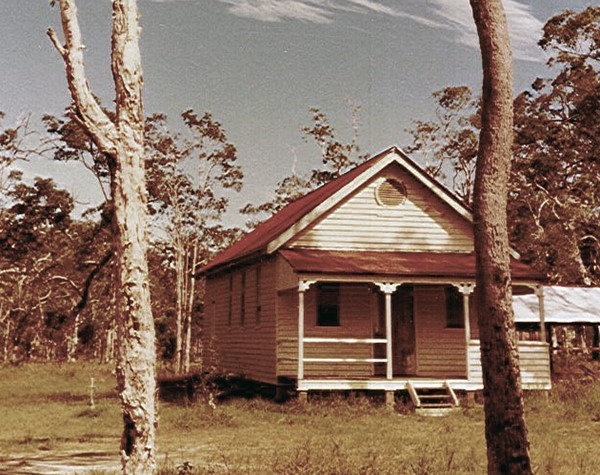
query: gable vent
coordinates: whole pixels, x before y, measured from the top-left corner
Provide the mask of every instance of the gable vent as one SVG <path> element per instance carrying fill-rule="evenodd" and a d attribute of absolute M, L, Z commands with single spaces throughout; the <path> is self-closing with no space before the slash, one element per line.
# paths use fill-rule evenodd
<path fill-rule="evenodd" d="M 386 207 L 397 207 L 403 205 L 407 198 L 407 191 L 405 185 L 401 182 L 395 179 L 388 178 L 376 187 L 375 194 L 376 200 L 379 205 Z"/>

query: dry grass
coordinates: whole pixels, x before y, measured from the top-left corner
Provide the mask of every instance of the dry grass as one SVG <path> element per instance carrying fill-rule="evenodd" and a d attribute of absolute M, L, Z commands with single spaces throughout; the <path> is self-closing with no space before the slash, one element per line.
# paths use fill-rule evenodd
<path fill-rule="evenodd" d="M 159 448 L 162 475 L 223 474 L 331 474 L 335 475 L 485 473 L 485 451 L 483 414 L 480 406 L 443 418 L 427 418 L 388 412 L 378 403 L 363 397 L 344 398 L 336 396 L 311 401 L 305 408 L 292 401 L 282 405 L 263 399 L 233 399 L 213 409 L 203 404 L 184 406 L 160 404 Z M 0 448 L 6 459 L 69 451 L 90 452 L 108 451 L 117 454 L 120 432 L 119 413 L 113 378 L 109 369 L 90 365 L 30 365 L 18 368 L 0 367 Z M 528 395 L 526 405 L 534 465 L 537 474 L 595 474 L 597 446 L 600 434 L 600 384 L 583 384 L 572 382 L 557 386 L 547 398 L 538 393 Z M 93 411 L 86 405 L 90 374 L 97 378 L 97 407 Z"/>

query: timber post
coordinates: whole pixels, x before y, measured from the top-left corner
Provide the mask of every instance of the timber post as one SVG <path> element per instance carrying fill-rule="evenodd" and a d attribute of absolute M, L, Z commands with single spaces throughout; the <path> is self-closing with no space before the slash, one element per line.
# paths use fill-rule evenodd
<path fill-rule="evenodd" d="M 466 351 L 466 375 L 467 379 L 470 379 L 470 342 L 471 338 L 470 321 L 470 296 L 474 291 L 475 287 L 475 283 L 462 283 L 458 284 L 453 284 L 463 296 L 463 311 L 465 335 Z"/>
<path fill-rule="evenodd" d="M 90 377 L 89 396 L 89 402 L 88 404 L 92 410 L 95 409 L 95 399 L 94 401 L 95 390 L 94 377 Z"/>
<path fill-rule="evenodd" d="M 395 406 L 395 392 L 393 391 L 386 391 L 385 394 L 385 403 L 386 407 L 388 410 L 393 411 Z"/>
<path fill-rule="evenodd" d="M 392 337 L 392 323 L 391 300 L 391 296 L 401 284 L 393 283 L 380 283 L 376 282 L 376 284 L 385 295 L 385 314 L 386 336 L 386 378 L 390 381 L 393 377 L 393 365 L 392 361 L 393 357 L 392 344 L 393 344 Z"/>
<path fill-rule="evenodd" d="M 542 285 L 537 285 L 534 290 L 536 295 L 538 298 L 539 313 L 540 321 L 540 340 L 545 343 L 547 340 L 546 335 L 545 312 L 544 298 L 543 287 Z"/>
<path fill-rule="evenodd" d="M 298 286 L 298 363 L 297 386 L 304 378 L 304 334 L 305 312 L 305 303 L 304 301 L 305 293 L 315 281 L 301 280 Z M 299 391 L 299 398 L 302 402 L 306 402 L 307 398 L 306 391 Z"/>
<path fill-rule="evenodd" d="M 401 284 L 380 282 L 375 283 L 384 294 L 385 296 L 385 317 L 386 353 L 386 379 L 391 380 L 393 377 L 393 362 L 392 319 L 391 296 Z M 395 395 L 394 391 L 385 391 L 385 401 L 387 409 L 394 410 L 394 399 Z"/>
<path fill-rule="evenodd" d="M 308 400 L 308 392 L 303 390 L 304 391 L 298 391 L 298 400 L 301 405 L 303 405 L 307 404 Z"/>

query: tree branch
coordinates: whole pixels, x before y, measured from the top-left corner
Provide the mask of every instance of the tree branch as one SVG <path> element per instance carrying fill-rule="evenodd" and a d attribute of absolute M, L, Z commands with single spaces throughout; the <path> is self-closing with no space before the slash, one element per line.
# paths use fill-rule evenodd
<path fill-rule="evenodd" d="M 92 93 L 86 79 L 83 55 L 84 46 L 77 16 L 77 9 L 74 0 L 59 0 L 62 27 L 65 40 L 64 47 L 60 42 L 55 31 L 50 28 L 47 32 L 50 40 L 65 62 L 68 86 L 77 112 L 81 117 L 81 123 L 93 138 L 97 145 L 108 153 L 114 154 L 117 142 L 117 130 L 115 125 L 102 109 Z"/>
<path fill-rule="evenodd" d="M 94 279 L 96 276 L 108 262 L 112 259 L 113 255 L 113 251 L 111 250 L 107 252 L 92 270 L 86 279 L 84 285 L 80 300 L 77 304 L 72 311 L 73 316 L 75 317 L 84 309 L 87 304 L 89 297 L 89 292 Z"/>
<path fill-rule="evenodd" d="M 53 28 L 48 28 L 47 33 L 53 45 L 58 52 L 66 63 L 68 60 L 67 52 L 64 46 L 61 44 L 59 39 L 56 33 Z"/>

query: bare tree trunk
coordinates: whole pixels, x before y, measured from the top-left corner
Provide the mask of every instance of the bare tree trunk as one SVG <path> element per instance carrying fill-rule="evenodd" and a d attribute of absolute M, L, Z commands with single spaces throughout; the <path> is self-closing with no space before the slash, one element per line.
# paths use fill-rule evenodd
<path fill-rule="evenodd" d="M 195 295 L 195 282 L 194 271 L 197 265 L 198 247 L 198 240 L 194 238 L 191 264 L 186 275 L 188 282 L 188 298 L 185 319 L 185 337 L 183 371 L 186 373 L 190 371 L 191 349 L 192 319 L 194 299 Z"/>
<path fill-rule="evenodd" d="M 182 237 L 178 236 L 176 240 L 176 244 L 175 248 L 176 254 L 176 274 L 177 280 L 176 284 L 177 288 L 176 295 L 176 337 L 175 360 L 175 369 L 176 373 L 181 373 L 182 367 L 182 357 L 183 345 L 182 347 L 183 335 L 184 305 L 184 287 L 185 277 L 184 262 L 185 249 Z"/>
<path fill-rule="evenodd" d="M 71 337 L 68 346 L 68 361 L 75 361 L 75 355 L 77 351 L 78 342 L 79 324 L 79 314 L 77 314 L 75 318 Z"/>
<path fill-rule="evenodd" d="M 506 210 L 513 130 L 513 111 L 512 58 L 507 24 L 501 0 L 470 0 L 481 48 L 483 68 L 482 123 L 474 192 L 475 246 L 476 253 L 480 335 L 484 388 L 486 435 L 489 474 L 532 474 L 525 422 L 513 312 Z"/>
<path fill-rule="evenodd" d="M 156 408 L 155 403 L 155 371 L 156 361 L 154 325 L 151 311 L 147 260 L 146 201 L 145 191 L 142 92 L 142 72 L 139 48 L 139 33 L 137 0 L 113 0 L 112 69 L 116 95 L 116 115 L 113 120 L 104 112 L 92 94 L 87 82 L 83 62 L 83 44 L 74 0 L 59 0 L 62 24 L 66 45 L 61 45 L 53 29 L 47 32 L 65 62 L 68 82 L 79 121 L 111 163 L 111 187 L 114 206 L 114 246 L 117 259 L 116 297 L 117 313 L 117 344 L 118 352 L 116 369 L 124 424 L 121 446 L 123 474 L 152 474 L 156 472 L 155 445 Z"/>

